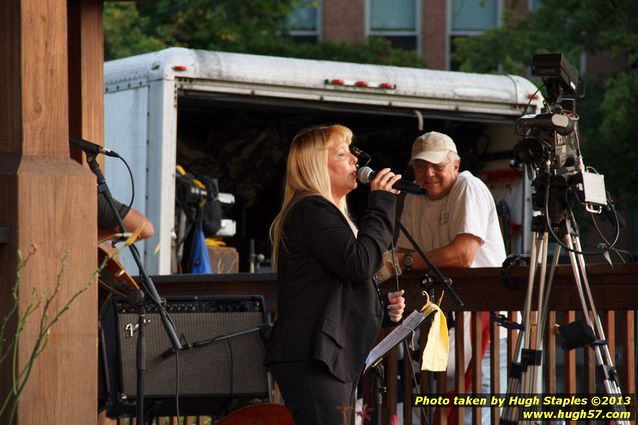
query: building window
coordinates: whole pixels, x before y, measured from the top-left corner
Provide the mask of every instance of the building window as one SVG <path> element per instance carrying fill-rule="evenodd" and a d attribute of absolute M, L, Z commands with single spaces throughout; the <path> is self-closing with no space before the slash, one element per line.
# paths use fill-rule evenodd
<path fill-rule="evenodd" d="M 535 12 L 537 11 L 540 5 L 541 0 L 528 0 L 528 7 L 530 11 Z"/>
<path fill-rule="evenodd" d="M 497 0 L 491 0 L 475 1 L 473 0 L 452 0 L 452 32 L 482 32 L 487 29 L 496 27 L 498 22 L 497 7 Z"/>
<path fill-rule="evenodd" d="M 382 37 L 388 40 L 393 47 L 409 50 L 413 50 L 420 51 L 420 0 L 395 0 L 391 1 L 383 0 L 367 0 L 367 8 L 366 31 L 368 36 L 377 37 Z"/>
<path fill-rule="evenodd" d="M 298 5 L 288 18 L 288 33 L 293 39 L 299 42 L 315 43 L 321 40 L 321 0 L 301 0 Z"/>
<path fill-rule="evenodd" d="M 453 0 L 449 2 L 450 12 L 450 21 L 449 50 L 450 58 L 455 50 L 455 40 L 463 38 L 482 34 L 485 30 L 497 27 L 499 23 L 500 9 L 500 0 L 483 0 L 479 1 L 471 0 Z M 458 70 L 460 64 L 450 60 L 449 66 L 451 70 Z"/>

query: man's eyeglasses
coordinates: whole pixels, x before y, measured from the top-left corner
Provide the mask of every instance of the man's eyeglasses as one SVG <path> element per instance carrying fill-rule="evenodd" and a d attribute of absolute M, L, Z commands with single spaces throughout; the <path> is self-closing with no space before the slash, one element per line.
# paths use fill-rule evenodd
<path fill-rule="evenodd" d="M 412 162 L 412 166 L 415 172 L 424 172 L 431 168 L 435 172 L 443 172 L 450 163 L 450 161 L 444 162 L 438 164 L 434 164 L 424 161 L 416 161 L 416 160 Z"/>

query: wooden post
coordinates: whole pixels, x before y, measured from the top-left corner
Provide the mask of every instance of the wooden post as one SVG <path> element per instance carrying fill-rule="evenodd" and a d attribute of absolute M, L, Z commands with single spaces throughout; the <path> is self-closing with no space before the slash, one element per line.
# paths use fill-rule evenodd
<path fill-rule="evenodd" d="M 0 245 L 0 316 L 4 316 L 11 303 L 10 291 L 15 279 L 17 249 L 26 254 L 34 243 L 37 251 L 23 272 L 19 291 L 18 312 L 23 313 L 30 303 L 32 291 L 44 296 L 53 289 L 64 253 L 69 255 L 60 291 L 52 304 L 49 316 L 53 315 L 89 281 L 96 266 L 96 189 L 94 176 L 69 157 L 69 118 L 67 20 L 67 0 L 3 0 L 0 6 L 0 85 L 0 226 L 8 228 L 7 243 Z M 97 347 L 96 290 L 94 282 L 93 287 L 81 296 L 52 328 L 45 351 L 37 358 L 29 379 L 19 399 L 15 424 L 94 424 L 96 415 Z M 18 367 L 23 367 L 28 361 L 38 334 L 39 308 L 23 331 L 18 345 Z M 9 389 L 11 364 L 5 360 L 0 366 L 0 394 L 4 397 Z M 10 323 L 9 338 L 16 321 Z"/>
<path fill-rule="evenodd" d="M 83 0 L 79 2 L 70 2 L 68 17 L 69 21 L 68 37 L 69 41 L 69 129 L 71 134 L 82 137 L 96 144 L 103 145 L 104 125 L 104 73 L 103 0 Z M 73 158 L 82 161 L 83 156 L 75 148 L 71 151 Z"/>

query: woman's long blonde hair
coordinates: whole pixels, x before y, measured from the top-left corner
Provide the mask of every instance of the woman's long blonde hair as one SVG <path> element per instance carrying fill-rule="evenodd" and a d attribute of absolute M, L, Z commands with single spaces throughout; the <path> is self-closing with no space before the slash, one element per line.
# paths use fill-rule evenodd
<path fill-rule="evenodd" d="M 293 139 L 288 156 L 282 207 L 270 227 L 270 237 L 272 244 L 272 265 L 276 269 L 280 246 L 284 246 L 283 228 L 286 217 L 292 205 L 302 197 L 312 195 L 319 195 L 334 203 L 344 215 L 354 230 L 354 225 L 349 218 L 345 196 L 337 205 L 332 196 L 328 166 L 328 150 L 331 143 L 346 141 L 349 145 L 352 140 L 352 131 L 346 127 L 339 125 L 312 127 L 299 132 Z"/>

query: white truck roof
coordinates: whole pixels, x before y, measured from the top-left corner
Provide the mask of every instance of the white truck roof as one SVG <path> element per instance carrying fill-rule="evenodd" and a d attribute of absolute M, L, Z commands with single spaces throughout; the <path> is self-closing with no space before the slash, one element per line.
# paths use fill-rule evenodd
<path fill-rule="evenodd" d="M 301 99 L 315 101 L 374 105 L 382 107 L 463 112 L 517 117 L 524 113 L 532 95 L 538 90 L 530 81 L 518 76 L 481 74 L 400 67 L 266 56 L 176 48 L 171 48 L 160 51 L 107 62 L 105 66 L 105 89 L 107 93 L 143 85 L 156 80 L 176 80 L 177 89 L 232 93 L 242 95 Z M 538 96 L 530 102 L 535 110 L 542 98 Z M 379 83 L 387 83 L 385 88 L 378 87 Z"/>

